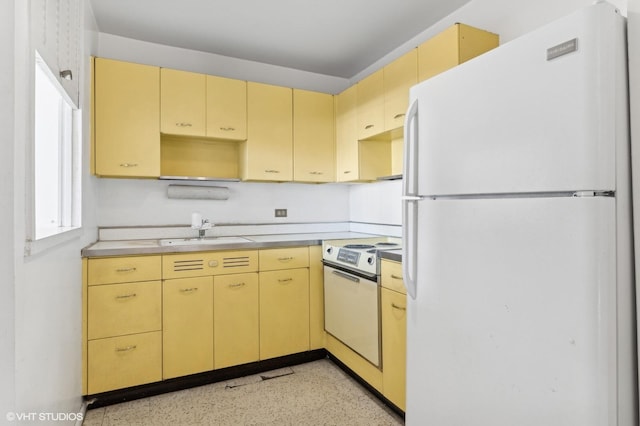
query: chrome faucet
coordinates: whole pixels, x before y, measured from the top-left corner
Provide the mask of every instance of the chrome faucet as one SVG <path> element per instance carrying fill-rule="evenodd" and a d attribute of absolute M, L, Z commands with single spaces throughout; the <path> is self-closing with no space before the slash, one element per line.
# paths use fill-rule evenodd
<path fill-rule="evenodd" d="M 206 230 L 211 229 L 213 225 L 210 223 L 208 219 L 203 219 L 200 225 L 193 225 L 192 223 L 192 229 L 194 229 L 198 230 L 198 239 L 204 239 Z"/>

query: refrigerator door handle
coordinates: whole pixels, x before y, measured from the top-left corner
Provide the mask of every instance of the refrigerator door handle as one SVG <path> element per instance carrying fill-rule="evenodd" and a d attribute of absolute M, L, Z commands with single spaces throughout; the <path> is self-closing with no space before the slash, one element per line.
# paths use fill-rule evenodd
<path fill-rule="evenodd" d="M 417 98 L 411 104 L 405 117 L 404 148 L 404 158 L 402 206 L 403 218 L 402 234 L 403 250 L 403 279 L 407 292 L 412 299 L 416 299 L 417 293 L 416 277 L 417 259 L 416 249 L 417 245 L 417 202 L 422 198 L 417 195 L 417 186 L 418 170 L 416 166 L 417 162 L 418 148 L 417 142 L 418 130 L 417 122 L 418 104 Z"/>

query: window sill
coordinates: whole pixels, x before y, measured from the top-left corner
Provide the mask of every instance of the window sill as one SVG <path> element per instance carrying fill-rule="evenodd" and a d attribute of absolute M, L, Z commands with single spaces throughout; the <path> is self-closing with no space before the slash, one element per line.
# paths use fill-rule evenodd
<path fill-rule="evenodd" d="M 50 234 L 33 241 L 28 239 L 25 244 L 25 256 L 35 255 L 57 246 L 79 238 L 83 235 L 83 231 L 82 227 L 67 227 L 63 228 L 56 228 L 47 233 Z"/>

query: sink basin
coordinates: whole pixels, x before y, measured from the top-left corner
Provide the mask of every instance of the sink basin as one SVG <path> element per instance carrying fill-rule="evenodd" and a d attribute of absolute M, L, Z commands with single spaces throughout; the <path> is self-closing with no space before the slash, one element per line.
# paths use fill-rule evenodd
<path fill-rule="evenodd" d="M 213 238 L 206 238 L 202 239 L 194 238 L 165 239 L 159 240 L 160 246 L 189 246 L 212 245 L 233 244 L 244 243 L 248 243 L 252 241 L 241 237 L 215 237 Z"/>

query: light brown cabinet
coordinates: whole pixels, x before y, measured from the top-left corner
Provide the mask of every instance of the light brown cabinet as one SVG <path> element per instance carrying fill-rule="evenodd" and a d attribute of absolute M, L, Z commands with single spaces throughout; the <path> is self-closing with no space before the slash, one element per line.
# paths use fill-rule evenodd
<path fill-rule="evenodd" d="M 381 264 L 381 306 L 382 340 L 383 370 L 382 375 L 384 396 L 402 410 L 406 410 L 406 310 L 407 306 L 406 299 L 406 293 L 402 284 L 401 263 L 383 260 Z"/>
<path fill-rule="evenodd" d="M 303 182 L 331 182 L 335 180 L 334 120 L 334 103 L 332 95 L 304 90 L 293 89 L 293 143 L 294 181 Z"/>
<path fill-rule="evenodd" d="M 212 138 L 239 141 L 246 140 L 247 136 L 247 82 L 242 80 L 238 80 L 209 75 L 206 75 L 206 136 Z"/>
<path fill-rule="evenodd" d="M 496 34 L 463 24 L 457 23 L 418 46 L 418 81 L 423 81 L 477 56 L 498 46 L 500 37 Z"/>
<path fill-rule="evenodd" d="M 293 116 L 292 89 L 259 83 L 248 82 L 248 130 L 247 141 L 242 143 L 241 150 L 240 164 L 241 176 L 243 180 L 265 181 L 293 181 Z"/>
<path fill-rule="evenodd" d="M 83 294 L 83 340 L 86 346 L 83 347 L 83 390 L 85 394 L 99 393 L 130 386 L 162 380 L 162 296 L 160 262 L 160 256 L 141 256 L 83 260 L 85 283 Z"/>
<path fill-rule="evenodd" d="M 163 379 L 173 378 L 212 370 L 214 367 L 213 354 L 213 276 L 164 280 L 163 285 L 162 327 L 163 345 Z"/>
<path fill-rule="evenodd" d="M 160 68 L 156 67 L 100 58 L 95 58 L 94 68 L 93 107 L 95 113 L 93 118 L 94 128 L 94 173 L 99 176 L 157 178 L 160 174 Z"/>
<path fill-rule="evenodd" d="M 357 89 L 357 135 L 359 140 L 363 140 L 371 137 L 384 131 L 384 96 L 383 69 L 380 69 L 357 83 L 356 85 Z"/>
<path fill-rule="evenodd" d="M 206 76 L 202 74 L 171 69 L 161 68 L 161 86 L 160 90 L 161 98 L 161 132 L 165 134 L 187 136 L 205 136 L 206 114 Z"/>

